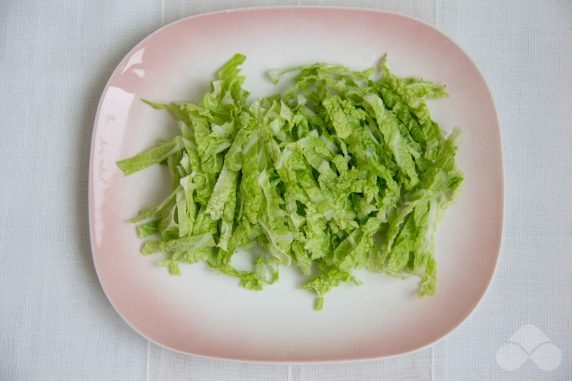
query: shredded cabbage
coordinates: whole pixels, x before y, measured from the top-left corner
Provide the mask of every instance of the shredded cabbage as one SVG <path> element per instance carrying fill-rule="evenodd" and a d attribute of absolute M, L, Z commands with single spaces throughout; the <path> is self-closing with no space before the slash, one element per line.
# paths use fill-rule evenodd
<path fill-rule="evenodd" d="M 390 72 L 384 56 L 379 67 L 363 71 L 354 71 L 339 65 L 315 64 L 271 72 L 271 79 L 277 83 L 286 72 L 298 73 L 288 91 L 247 103 L 249 93 L 243 88 L 244 78 L 239 72 L 245 56 L 237 53 L 222 68 L 200 103 L 182 102 L 163 104 L 144 101 L 154 108 L 167 110 L 178 123 L 179 134 L 138 155 L 116 163 L 126 176 L 156 164 L 166 165 L 172 178 L 172 193 L 164 200 L 143 210 L 129 221 L 138 224 L 137 233 L 140 238 L 153 237 L 142 245 L 141 254 L 164 253 L 168 258 L 160 262 L 173 275 L 180 275 L 179 264 L 206 261 L 211 269 L 238 278 L 242 287 L 258 290 L 278 279 L 280 265 L 296 266 L 308 278 L 303 287 L 316 295 L 315 309 L 322 309 L 324 294 L 344 282 L 360 283 L 351 273 L 363 268 L 400 277 L 415 275 L 419 277 L 419 295 L 432 295 L 436 289 L 435 231 L 444 211 L 456 196 L 463 177 L 455 162 L 459 133 L 456 129 L 447 137 L 431 116 L 425 100 L 447 96 L 444 86 L 415 77 L 401 78 Z M 251 251 L 252 271 L 238 270 L 231 265 L 231 258 L 238 247 L 249 248 L 255 242 L 266 250 Z"/>

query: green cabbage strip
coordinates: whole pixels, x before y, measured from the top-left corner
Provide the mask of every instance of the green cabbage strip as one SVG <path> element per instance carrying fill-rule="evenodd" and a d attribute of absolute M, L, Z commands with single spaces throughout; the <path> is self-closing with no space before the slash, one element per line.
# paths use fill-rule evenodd
<path fill-rule="evenodd" d="M 276 83 L 285 72 L 296 72 L 294 83 L 285 93 L 272 95 L 250 104 L 239 69 L 246 57 L 238 53 L 224 65 L 200 103 L 180 102 L 161 104 L 144 101 L 154 108 L 167 110 L 178 123 L 180 134 L 142 153 L 117 163 L 126 176 L 158 163 L 167 166 L 172 179 L 172 193 L 164 200 L 143 210 L 129 221 L 138 224 L 137 232 L 140 238 L 151 237 L 141 248 L 141 254 L 164 253 L 167 259 L 160 262 L 171 274 L 180 275 L 179 264 L 206 261 L 212 270 L 239 278 L 241 286 L 257 291 L 278 279 L 280 265 L 295 265 L 308 279 L 303 287 L 317 295 L 315 309 L 322 309 L 324 294 L 345 282 L 360 284 L 351 273 L 362 268 L 399 277 L 414 275 L 419 276 L 419 295 L 432 295 L 436 290 L 436 272 L 434 234 L 444 211 L 456 196 L 463 177 L 455 163 L 459 134 L 457 129 L 447 137 L 431 117 L 425 100 L 448 96 L 443 86 L 418 78 L 401 78 L 391 73 L 383 58 L 380 67 L 356 72 L 342 66 L 316 64 L 271 72 Z M 248 248 L 255 242 L 266 250 L 251 250 L 252 271 L 242 271 L 232 267 L 231 258 L 238 247 Z"/>

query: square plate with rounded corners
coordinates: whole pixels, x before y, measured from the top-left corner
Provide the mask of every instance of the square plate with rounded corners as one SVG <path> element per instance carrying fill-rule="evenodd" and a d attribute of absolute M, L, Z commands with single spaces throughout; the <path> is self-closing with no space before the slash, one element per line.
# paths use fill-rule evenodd
<path fill-rule="evenodd" d="M 355 360 L 403 354 L 432 344 L 458 326 L 476 307 L 488 287 L 496 267 L 501 239 L 503 208 L 503 182 L 500 134 L 494 105 L 486 83 L 469 57 L 446 36 L 423 22 L 393 13 L 362 9 L 318 7 L 277 7 L 273 8 L 250 8 L 200 15 L 181 20 L 161 28 L 136 45 L 119 64 L 104 89 L 96 117 L 91 149 L 89 199 L 91 244 L 96 270 L 107 297 L 129 325 L 149 340 L 176 351 L 203 356 L 265 362 L 305 362 Z M 141 102 L 140 97 L 162 102 L 184 99 L 199 100 L 220 66 L 237 51 L 248 56 L 242 70 L 247 78 L 245 85 L 253 97 L 260 97 L 276 90 L 265 74 L 270 69 L 319 62 L 336 63 L 359 69 L 377 64 L 381 56 L 387 52 L 389 65 L 398 75 L 416 75 L 445 84 L 451 97 L 430 103 L 433 117 L 446 131 L 458 126 L 463 134 L 457 160 L 466 177 L 458 201 L 448 210 L 437 234 L 438 288 L 435 296 L 419 299 L 416 294 L 417 279 L 400 280 L 366 272 L 356 274 L 364 283 L 359 287 L 344 285 L 328 294 L 323 312 L 312 310 L 313 296 L 299 288 L 301 279 L 293 269 L 282 269 L 280 282 L 256 293 L 238 287 L 236 280 L 210 272 L 202 264 L 183 266 L 181 277 L 169 276 L 164 268 L 156 267 L 156 258 L 139 255 L 140 240 L 127 220 L 143 207 L 164 197 L 170 184 L 165 169 L 154 167 L 125 178 L 114 163 L 152 146 L 156 139 L 175 134 L 174 124 L 165 112 L 157 112 Z"/>

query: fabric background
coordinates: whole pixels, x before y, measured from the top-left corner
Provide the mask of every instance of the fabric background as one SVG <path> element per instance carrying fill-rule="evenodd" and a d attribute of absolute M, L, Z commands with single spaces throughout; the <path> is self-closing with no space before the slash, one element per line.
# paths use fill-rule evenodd
<path fill-rule="evenodd" d="M 497 1 L 411 0 L 311 1 L 183 0 L 63 1 L 2 0 L 0 8 L 0 166 L 0 380 L 249 380 L 319 381 L 326 380 L 572 380 L 572 85 L 572 3 L 568 0 L 517 0 Z M 162 25 L 182 17 L 213 10 L 249 6 L 290 4 L 350 5 L 396 11 L 425 20 L 449 35 L 469 53 L 489 83 L 498 110 L 503 140 L 505 175 L 505 228 L 499 269 L 488 293 L 476 312 L 455 332 L 432 347 L 410 355 L 384 360 L 323 365 L 279 366 L 240 363 L 182 356 L 148 343 L 124 323 L 105 298 L 94 272 L 90 251 L 87 215 L 87 176 L 91 133 L 97 104 L 106 81 L 121 58 L 138 41 Z M 541 370 L 531 360 L 515 371 L 504 370 L 496 361 L 497 350 L 524 324 L 531 324 L 543 331 L 562 352 L 561 364 L 552 371 Z"/>

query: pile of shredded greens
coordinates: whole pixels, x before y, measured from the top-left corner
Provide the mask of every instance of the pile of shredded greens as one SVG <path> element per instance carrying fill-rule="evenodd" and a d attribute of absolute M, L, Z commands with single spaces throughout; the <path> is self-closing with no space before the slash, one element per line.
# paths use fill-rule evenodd
<path fill-rule="evenodd" d="M 137 231 L 140 238 L 153 237 L 142 245 L 141 254 L 165 253 L 167 259 L 160 262 L 171 274 L 180 275 L 179 264 L 206 261 L 211 269 L 238 278 L 242 287 L 258 290 L 278 279 L 280 265 L 295 265 L 308 279 L 303 287 L 317 294 L 315 309 L 322 309 L 324 294 L 344 282 L 360 283 L 351 273 L 362 268 L 401 277 L 413 274 L 420 277 L 419 295 L 429 295 L 435 293 L 436 267 L 434 255 L 434 233 L 445 209 L 455 197 L 463 176 L 455 164 L 458 136 L 457 129 L 447 137 L 431 117 L 425 100 L 447 96 L 443 86 L 417 78 L 401 78 L 391 73 L 383 58 L 380 67 L 362 71 L 353 71 L 343 66 L 316 64 L 271 72 L 274 83 L 286 72 L 296 73 L 293 85 L 286 91 L 250 103 L 239 70 L 246 57 L 238 53 L 224 65 L 200 103 L 180 102 L 161 104 L 145 101 L 155 109 L 167 109 L 178 123 L 179 134 L 138 155 L 116 163 L 126 176 L 158 163 L 168 166 L 172 181 L 172 193 L 162 202 L 145 209 L 129 221 L 138 224 Z M 266 249 L 252 252 L 252 271 L 242 271 L 232 266 L 231 259 L 238 246 L 247 249 L 256 243 Z"/>

